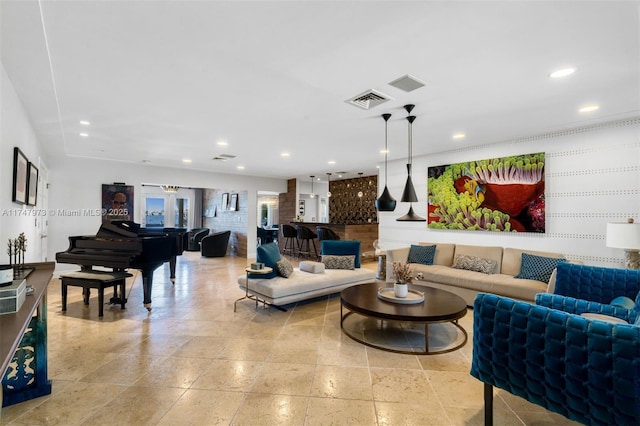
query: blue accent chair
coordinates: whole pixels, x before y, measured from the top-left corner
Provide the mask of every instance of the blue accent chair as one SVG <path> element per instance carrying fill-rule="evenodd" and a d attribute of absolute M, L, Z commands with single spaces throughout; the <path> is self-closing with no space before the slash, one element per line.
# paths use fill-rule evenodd
<path fill-rule="evenodd" d="M 497 387 L 580 423 L 594 425 L 640 425 L 640 325 L 634 324 L 639 314 L 640 271 L 633 271 L 562 263 L 558 267 L 555 294 L 537 294 L 535 304 L 481 292 L 474 301 L 474 330 L 471 375 L 484 383 L 485 424 L 492 424 L 493 386 Z M 629 324 L 614 323 L 580 316 L 586 312 L 604 314 L 626 320 Z M 610 305 L 610 301 L 619 296 L 625 296 L 636 300 L 635 308 L 627 309 Z"/>

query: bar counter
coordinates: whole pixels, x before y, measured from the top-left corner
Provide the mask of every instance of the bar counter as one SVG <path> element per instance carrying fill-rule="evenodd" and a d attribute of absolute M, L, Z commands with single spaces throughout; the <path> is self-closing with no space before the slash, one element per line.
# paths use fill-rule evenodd
<path fill-rule="evenodd" d="M 306 226 L 316 233 L 316 227 L 320 226 L 328 228 L 337 233 L 341 240 L 356 240 L 361 241 L 361 253 L 374 251 L 373 242 L 378 239 L 378 223 L 356 224 L 340 224 L 330 223 L 308 222 L 291 222 L 291 226 L 301 225 Z"/>

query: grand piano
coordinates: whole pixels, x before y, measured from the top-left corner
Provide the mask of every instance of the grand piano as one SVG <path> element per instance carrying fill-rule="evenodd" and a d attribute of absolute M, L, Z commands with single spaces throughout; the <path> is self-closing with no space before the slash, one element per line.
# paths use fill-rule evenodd
<path fill-rule="evenodd" d="M 153 280 L 153 272 L 165 262 L 169 262 L 171 283 L 175 282 L 176 257 L 182 254 L 188 243 L 187 229 L 183 228 L 144 228 L 132 221 L 111 221 L 102 224 L 96 236 L 69 236 L 70 245 L 67 251 L 56 253 L 56 261 L 60 263 L 79 264 L 83 270 L 90 270 L 94 266 L 111 268 L 116 271 L 120 271 L 130 268 L 141 270 L 143 285 L 144 305 L 147 310 L 151 311 L 151 295 Z"/>

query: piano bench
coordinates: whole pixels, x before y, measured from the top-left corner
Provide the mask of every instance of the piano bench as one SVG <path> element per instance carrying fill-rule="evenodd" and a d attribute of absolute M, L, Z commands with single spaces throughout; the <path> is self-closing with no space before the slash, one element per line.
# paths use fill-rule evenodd
<path fill-rule="evenodd" d="M 125 289 L 126 278 L 131 277 L 132 274 L 125 272 L 91 271 L 75 271 L 71 272 L 64 272 L 60 275 L 62 295 L 62 312 L 66 311 L 67 303 L 67 286 L 74 286 L 83 287 L 83 293 L 85 306 L 89 304 L 90 288 L 98 289 L 99 307 L 99 317 L 103 317 L 104 295 L 104 289 L 107 287 L 114 287 L 114 300 L 118 301 L 121 305 L 121 309 L 125 309 L 126 297 L 126 287 Z M 120 287 L 120 296 L 118 299 L 118 287 Z"/>

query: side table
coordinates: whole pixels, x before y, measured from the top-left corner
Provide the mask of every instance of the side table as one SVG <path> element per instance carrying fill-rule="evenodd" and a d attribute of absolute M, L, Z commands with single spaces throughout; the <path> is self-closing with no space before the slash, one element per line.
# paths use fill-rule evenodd
<path fill-rule="evenodd" d="M 274 270 L 270 267 L 265 267 L 259 270 L 253 269 L 250 266 L 244 269 L 246 273 L 245 290 L 245 296 L 238 299 L 234 302 L 234 312 L 236 312 L 236 306 L 237 302 L 246 299 L 255 300 L 256 309 L 258 305 L 258 302 L 262 302 L 264 306 L 265 305 L 273 306 L 278 309 L 282 311 L 286 311 L 287 310 L 276 305 L 273 305 L 265 301 L 260 299 L 255 295 L 249 293 L 248 286 L 250 277 L 249 276 L 250 273 L 259 274 L 268 274 Z"/>

